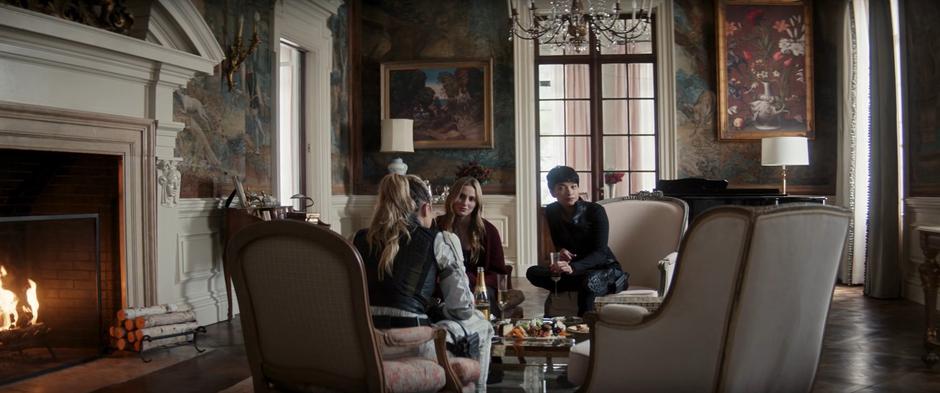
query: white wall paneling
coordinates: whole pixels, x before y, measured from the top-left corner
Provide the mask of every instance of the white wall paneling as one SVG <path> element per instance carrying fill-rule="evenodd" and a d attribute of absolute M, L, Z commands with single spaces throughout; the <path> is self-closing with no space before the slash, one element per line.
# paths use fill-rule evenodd
<path fill-rule="evenodd" d="M 903 280 L 903 297 L 922 304 L 924 304 L 924 295 L 918 270 L 919 266 L 924 262 L 924 256 L 919 243 L 919 233 L 913 229 L 919 226 L 940 226 L 940 198 L 920 197 L 910 197 L 905 199 L 905 219 L 903 256 L 901 260 L 901 268 Z M 938 296 L 938 305 L 940 305 L 940 296 Z"/>
<path fill-rule="evenodd" d="M 517 214 L 516 197 L 505 195 L 484 195 L 482 200 L 485 207 L 484 217 L 492 223 L 500 233 L 506 262 L 514 266 L 514 275 L 524 277 L 524 269 L 520 269 L 518 264 L 517 227 Z M 330 228 L 350 239 L 357 230 L 367 227 L 370 223 L 377 196 L 365 195 L 355 195 L 353 196 L 334 196 L 332 206 L 333 214 L 337 219 Z"/>

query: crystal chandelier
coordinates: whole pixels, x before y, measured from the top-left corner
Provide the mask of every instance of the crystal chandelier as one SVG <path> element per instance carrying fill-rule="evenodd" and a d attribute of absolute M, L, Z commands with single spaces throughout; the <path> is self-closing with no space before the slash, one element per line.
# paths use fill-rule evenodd
<path fill-rule="evenodd" d="M 549 0 L 549 9 L 544 11 L 537 8 L 534 0 L 530 0 L 527 8 L 529 25 L 525 26 L 520 20 L 518 11 L 513 5 L 511 0 L 507 0 L 510 10 L 510 41 L 514 36 L 523 39 L 536 41 L 542 45 L 551 45 L 569 52 L 581 53 L 588 49 L 593 36 L 596 49 L 605 46 L 632 44 L 647 33 L 651 25 L 652 0 L 632 0 L 632 6 L 629 12 L 621 8 L 621 2 L 616 0 L 611 8 L 605 0 Z"/>

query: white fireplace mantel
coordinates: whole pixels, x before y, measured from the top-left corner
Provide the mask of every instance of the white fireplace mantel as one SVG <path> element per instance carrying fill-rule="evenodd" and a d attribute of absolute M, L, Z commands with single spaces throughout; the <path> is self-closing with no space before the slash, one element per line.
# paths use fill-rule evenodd
<path fill-rule="evenodd" d="M 185 125 L 173 121 L 173 92 L 199 73 L 210 73 L 225 56 L 214 35 L 191 2 L 187 0 L 155 0 L 151 6 L 146 40 L 137 39 L 43 14 L 7 5 L 0 5 L 0 100 L 7 115 L 0 117 L 0 148 L 69 150 L 69 137 L 81 139 L 74 150 L 126 155 L 125 159 L 139 164 L 140 170 L 125 171 L 124 185 L 136 185 L 125 190 L 136 211 L 125 210 L 125 270 L 131 273 L 127 278 L 125 305 L 134 306 L 165 302 L 188 302 L 194 297 L 172 292 L 178 276 L 179 209 L 157 197 L 156 167 L 172 168 L 179 159 L 174 154 L 176 135 Z M 127 142 L 131 148 L 114 148 L 115 140 L 142 130 L 147 132 L 136 141 Z M 58 132 L 51 142 L 36 142 L 44 138 L 43 129 Z M 106 132 L 115 124 L 130 124 L 128 131 Z M 14 114 L 17 108 L 32 114 L 27 118 Z M 76 119 L 87 119 L 73 129 Z M 174 177 L 161 175 L 161 181 Z"/>

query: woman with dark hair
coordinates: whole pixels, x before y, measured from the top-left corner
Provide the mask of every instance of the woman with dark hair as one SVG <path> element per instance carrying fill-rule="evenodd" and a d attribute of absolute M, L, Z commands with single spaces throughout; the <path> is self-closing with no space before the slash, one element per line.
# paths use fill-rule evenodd
<path fill-rule="evenodd" d="M 378 200 L 370 227 L 357 232 L 353 243 L 363 257 L 368 283 L 369 296 L 374 326 L 379 329 L 422 326 L 432 325 L 428 313 L 433 306 L 444 319 L 434 324 L 448 328 L 448 341 L 453 342 L 454 338 L 475 333 L 479 334 L 479 358 L 481 374 L 476 388 L 485 391 L 493 327 L 474 306 L 473 298 L 463 266 L 459 241 L 454 234 L 440 231 L 433 227 L 430 192 L 421 179 L 413 175 L 388 174 L 379 183 Z M 432 304 L 432 297 L 438 283 L 444 299 L 440 306 Z M 423 354 L 434 360 L 433 342 L 425 346 Z"/>
<path fill-rule="evenodd" d="M 527 278 L 533 285 L 552 291 L 578 291 L 578 315 L 582 316 L 585 312 L 593 310 L 595 297 L 618 292 L 626 288 L 626 278 L 611 287 L 607 283 L 608 276 L 615 278 L 623 274 L 619 264 L 608 245 L 609 222 L 605 210 L 599 204 L 581 199 L 579 195 L 579 176 L 572 168 L 565 166 L 557 166 L 547 173 L 549 191 L 557 201 L 545 206 L 545 218 L 554 244 L 559 255 L 559 263 L 548 266 L 532 266 L 527 271 Z M 552 280 L 552 274 L 561 275 L 556 288 L 556 282 Z"/>
<path fill-rule="evenodd" d="M 445 202 L 445 214 L 437 219 L 438 226 L 441 230 L 451 232 L 457 235 L 461 244 L 465 269 L 472 289 L 477 285 L 477 268 L 483 267 L 488 295 L 491 300 L 490 309 L 497 318 L 503 318 L 497 301 L 498 275 L 510 273 L 505 262 L 500 235 L 495 226 L 483 217 L 482 188 L 478 180 L 472 177 L 463 177 L 456 180 L 450 188 L 451 192 Z M 508 303 L 507 308 L 519 303 L 522 299 L 511 299 L 516 304 Z"/>

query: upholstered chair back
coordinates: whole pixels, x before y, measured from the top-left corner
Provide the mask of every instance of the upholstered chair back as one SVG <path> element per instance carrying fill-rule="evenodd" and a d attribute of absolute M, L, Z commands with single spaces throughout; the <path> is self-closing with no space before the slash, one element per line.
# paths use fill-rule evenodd
<path fill-rule="evenodd" d="M 819 360 L 825 324 L 847 231 L 848 220 L 841 212 L 817 207 L 806 207 L 799 209 L 772 210 L 757 215 L 754 221 L 749 250 L 732 319 L 730 323 L 721 384 L 723 391 L 738 392 L 805 392 L 810 390 Z"/>
<path fill-rule="evenodd" d="M 305 223 L 282 220 L 254 224 L 239 232 L 230 243 L 227 253 L 233 257 L 229 259 L 239 305 L 249 362 L 254 378 L 255 391 L 268 391 L 272 385 L 290 389 L 313 384 L 330 390 L 349 391 L 383 391 L 381 362 L 368 307 L 365 276 L 360 256 L 344 238 L 329 230 Z"/>
<path fill-rule="evenodd" d="M 658 266 L 658 262 L 672 252 L 677 251 L 686 227 L 688 207 L 684 201 L 672 197 L 630 196 L 603 200 L 599 202 L 604 208 L 607 214 L 610 226 L 608 244 L 624 270 L 630 274 L 629 283 L 631 289 L 640 288 L 659 289 L 661 276 Z"/>
<path fill-rule="evenodd" d="M 712 391 L 731 392 L 810 392 L 819 358 L 822 337 L 839 263 L 847 232 L 849 216 L 844 209 L 814 204 L 769 208 L 721 207 L 710 210 L 696 218 L 681 244 L 671 291 L 657 311 L 651 313 L 641 307 L 617 304 L 607 305 L 599 310 L 590 341 L 577 344 L 571 351 L 568 380 L 582 385 L 582 392 L 630 391 L 657 392 Z"/>
<path fill-rule="evenodd" d="M 731 209 L 701 216 L 688 234 L 680 255 L 670 296 L 666 298 L 657 316 L 636 327 L 607 322 L 602 318 L 596 323 L 592 340 L 591 351 L 591 391 L 610 391 L 617 386 L 623 386 L 625 391 L 689 391 L 688 386 L 709 386 L 714 379 L 719 367 L 719 354 L 723 345 L 725 323 L 730 312 L 736 277 L 745 249 L 750 216 L 742 209 Z M 623 377 L 625 359 L 637 359 L 630 364 L 629 379 Z M 664 369 L 678 373 L 673 378 L 664 378 Z M 603 313 L 613 306 L 606 306 L 599 311 Z"/>

